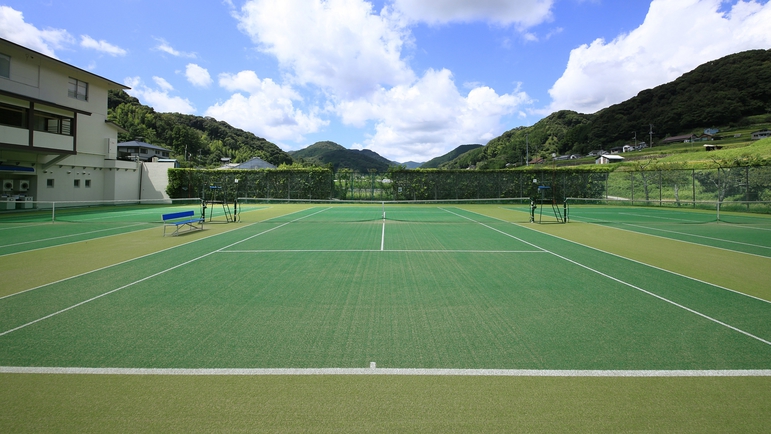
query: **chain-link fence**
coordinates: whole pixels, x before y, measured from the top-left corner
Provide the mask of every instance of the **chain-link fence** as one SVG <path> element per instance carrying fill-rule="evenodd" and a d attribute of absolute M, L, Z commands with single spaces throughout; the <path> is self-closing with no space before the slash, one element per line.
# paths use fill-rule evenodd
<path fill-rule="evenodd" d="M 557 200 L 572 198 L 616 199 L 640 203 L 695 207 L 702 203 L 739 203 L 746 209 L 752 208 L 751 204 L 771 201 L 771 166 L 662 170 L 631 170 L 622 167 L 614 171 L 516 170 L 480 171 L 401 170 L 362 173 L 348 170 L 333 172 L 328 169 L 288 170 L 230 171 L 171 169 L 169 193 L 173 197 L 195 197 L 213 185 L 223 186 L 223 194 L 231 196 L 279 199 L 324 199 L 389 201 L 396 200 L 443 200 L 539 197 L 539 186 L 548 186 L 550 194 Z"/>

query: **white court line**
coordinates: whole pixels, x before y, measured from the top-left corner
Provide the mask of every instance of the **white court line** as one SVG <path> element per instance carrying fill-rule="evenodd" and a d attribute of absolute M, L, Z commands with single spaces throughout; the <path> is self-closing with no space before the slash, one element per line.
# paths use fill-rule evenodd
<path fill-rule="evenodd" d="M 656 228 L 646 226 L 627 223 L 622 223 L 627 226 L 636 227 L 657 231 L 676 234 L 717 241 L 741 245 L 766 249 L 771 249 L 771 246 L 766 246 L 736 241 L 719 238 L 700 235 L 686 233 L 684 232 L 675 231 Z"/>
<path fill-rule="evenodd" d="M 108 231 L 121 229 L 144 225 L 148 224 L 150 223 L 137 223 L 131 225 L 116 227 L 85 232 L 66 235 L 61 236 L 29 241 L 22 242 L 10 244 L 0 245 L 0 248 L 4 248 L 27 244 L 38 243 L 48 241 L 79 236 Z"/>
<path fill-rule="evenodd" d="M 18 295 L 35 290 L 84 276 L 141 259 L 154 255 L 202 241 L 231 232 L 227 231 L 205 237 L 193 240 L 183 244 L 177 245 L 153 252 L 99 268 L 51 282 L 35 287 L 3 296 L 0 296 L 0 300 Z M 27 250 L 23 252 L 17 252 L 0 256 L 6 256 L 39 250 L 44 250 L 52 247 L 43 247 L 45 248 Z M 259 222 L 252 223 L 242 227 L 235 228 L 234 231 L 247 228 L 255 224 L 261 223 L 271 220 L 267 219 Z M 81 241 L 71 243 L 63 244 L 54 247 L 80 243 Z M 122 235 L 124 234 L 116 234 L 105 238 Z M 286 215 L 289 215 L 303 211 L 301 210 Z"/>
<path fill-rule="evenodd" d="M 612 229 L 623 231 L 636 234 L 659 238 L 666 240 L 690 244 L 701 247 L 716 249 L 734 253 L 748 255 L 763 258 L 770 258 L 768 256 L 722 247 L 699 243 L 691 241 L 678 239 L 654 234 L 630 230 L 617 226 L 611 226 Z M 600 219 L 594 219 L 587 217 L 582 217 L 579 219 L 571 219 L 578 222 L 597 225 L 603 227 L 608 227 L 601 223 L 582 221 L 582 219 L 598 220 Z M 763 246 L 748 244 L 748 246 L 763 247 Z M 731 241 L 719 239 L 713 239 L 723 241 L 731 243 Z M 635 226 L 635 225 L 624 223 L 621 225 Z M 682 233 L 686 236 L 691 234 Z M 734 242 L 740 244 L 744 243 Z"/>
<path fill-rule="evenodd" d="M 8 223 L 11 225 L 4 227 L 0 227 L 0 231 L 9 230 L 19 229 L 22 228 L 35 227 L 45 225 L 49 225 L 53 223 L 49 221 L 47 222 L 41 222 L 26 224 L 21 224 L 15 225 L 12 223 Z"/>
<path fill-rule="evenodd" d="M 284 249 L 280 250 L 274 249 L 267 249 L 263 250 L 229 250 L 217 252 L 225 254 L 240 253 L 333 253 L 359 253 L 382 252 L 415 253 L 480 253 L 484 254 L 507 253 L 548 253 L 542 250 L 454 250 L 432 249 L 390 249 L 386 250 L 368 249 Z"/>
<path fill-rule="evenodd" d="M 631 213 L 627 213 L 619 212 L 618 215 L 624 215 L 640 217 L 658 219 L 662 220 L 679 221 L 693 223 L 705 223 L 705 221 L 697 220 L 683 219 L 679 218 L 667 217 L 654 216 L 642 214 Z"/>
<path fill-rule="evenodd" d="M 384 249 L 385 230 L 385 219 L 384 217 L 382 224 L 382 228 L 381 241 L 380 250 L 383 251 Z"/>
<path fill-rule="evenodd" d="M 431 368 L 379 368 L 375 367 L 365 368 L 222 368 L 201 369 L 177 368 L 94 368 L 72 367 L 26 367 L 0 366 L 0 374 L 53 374 L 76 375 L 144 375 L 197 376 L 311 376 L 323 375 L 350 376 L 356 375 L 365 376 L 371 375 L 410 376 L 491 376 L 514 377 L 647 377 L 652 378 L 669 377 L 771 377 L 771 370 L 760 369 L 756 370 L 548 370 L 526 369 L 453 369 Z"/>
<path fill-rule="evenodd" d="M 482 223 L 448 210 L 444 210 L 446 211 L 475 222 L 483 226 L 516 239 L 520 241 L 549 253 L 556 257 L 604 277 L 631 288 L 646 294 L 703 318 L 749 337 L 765 344 L 771 346 L 771 342 L 726 323 L 678 303 L 664 297 L 612 276 L 568 258 L 537 246 L 533 244 Z"/>
<path fill-rule="evenodd" d="M 70 310 L 95 300 L 153 278 L 212 255 L 225 249 L 249 240 L 287 225 L 294 222 L 315 215 L 331 208 L 327 208 L 316 212 L 282 224 L 271 228 L 264 231 L 241 240 L 182 263 L 145 277 L 130 283 L 75 304 L 12 329 L 0 333 L 0 337 L 39 322 Z"/>

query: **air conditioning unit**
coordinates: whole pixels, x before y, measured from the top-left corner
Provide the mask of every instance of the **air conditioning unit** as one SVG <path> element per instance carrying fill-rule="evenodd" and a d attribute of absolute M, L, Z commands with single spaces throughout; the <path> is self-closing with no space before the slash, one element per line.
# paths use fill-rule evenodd
<path fill-rule="evenodd" d="M 16 190 L 20 192 L 25 192 L 29 190 L 30 186 L 30 181 L 28 180 L 18 180 L 17 183 Z"/>
<path fill-rule="evenodd" d="M 13 191 L 13 187 L 14 183 L 13 180 L 5 179 L 7 180 L 3 180 L 3 190 L 4 192 L 8 192 Z"/>

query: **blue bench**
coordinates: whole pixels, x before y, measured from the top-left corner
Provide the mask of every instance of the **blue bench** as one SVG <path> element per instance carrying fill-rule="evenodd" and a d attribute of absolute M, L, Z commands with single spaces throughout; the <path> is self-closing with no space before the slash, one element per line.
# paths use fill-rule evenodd
<path fill-rule="evenodd" d="M 203 230 L 204 219 L 203 216 L 199 217 L 195 217 L 195 211 L 189 210 L 191 211 L 186 211 L 164 214 L 162 216 L 164 230 L 163 235 L 166 236 L 166 228 L 174 225 L 175 229 L 171 235 L 174 236 L 187 232 L 198 230 Z M 184 228 L 187 230 L 179 231 Z"/>

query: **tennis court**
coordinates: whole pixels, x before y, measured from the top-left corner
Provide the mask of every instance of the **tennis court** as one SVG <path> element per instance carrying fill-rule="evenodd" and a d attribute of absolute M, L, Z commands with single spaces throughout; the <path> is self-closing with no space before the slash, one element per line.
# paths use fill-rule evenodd
<path fill-rule="evenodd" d="M 0 300 L 0 365 L 7 367 L 198 369 L 393 369 L 643 371 L 690 370 L 696 371 L 751 370 L 766 372 L 771 368 L 771 304 L 765 300 L 614 255 L 541 232 L 521 223 L 523 214 L 500 205 L 348 205 L 306 204 L 245 207 L 244 221 L 213 236 L 190 234 L 189 241 L 154 253 L 35 288 L 16 288 Z M 157 227 L 135 235 L 158 238 Z M 72 225 L 55 224 L 45 228 L 68 231 Z M 753 233 L 751 227 L 737 225 L 732 230 Z M 740 244 L 734 254 L 744 254 Z M 748 272 L 767 273 L 768 268 Z"/>

